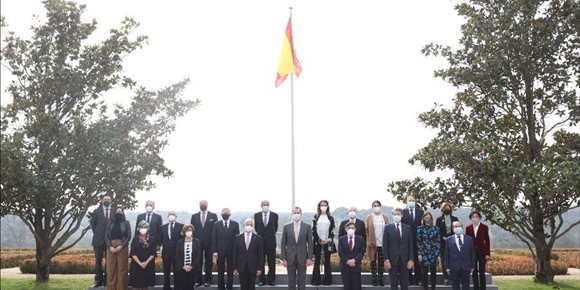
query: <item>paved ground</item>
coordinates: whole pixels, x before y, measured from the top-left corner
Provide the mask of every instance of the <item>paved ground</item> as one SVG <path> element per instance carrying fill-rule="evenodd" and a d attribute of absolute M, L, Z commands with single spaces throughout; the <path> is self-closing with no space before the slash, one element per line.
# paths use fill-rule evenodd
<path fill-rule="evenodd" d="M 36 276 L 33 274 L 21 274 L 19 268 L 8 268 L 6 269 L 0 269 L 0 276 L 3 278 L 33 278 Z M 554 280 L 575 280 L 580 281 L 580 269 L 574 268 L 568 268 L 568 275 L 557 275 Z M 51 274 L 50 277 L 53 278 L 58 279 L 74 277 L 77 278 L 91 278 L 94 276 L 91 274 L 81 274 L 77 275 L 63 274 Z M 521 275 L 517 276 L 493 276 L 492 280 L 504 280 L 527 279 L 532 279 L 533 276 L 529 275 Z M 277 273 L 285 273 L 286 269 L 283 267 L 277 267 Z M 309 266 L 309 271 L 311 268 Z"/>

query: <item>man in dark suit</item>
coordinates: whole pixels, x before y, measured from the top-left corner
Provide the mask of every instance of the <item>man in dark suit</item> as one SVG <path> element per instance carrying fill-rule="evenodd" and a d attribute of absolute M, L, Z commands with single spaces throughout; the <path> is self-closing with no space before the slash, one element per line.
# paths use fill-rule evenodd
<path fill-rule="evenodd" d="M 485 290 L 486 288 L 485 272 L 486 262 L 490 257 L 490 243 L 489 230 L 487 225 L 481 223 L 481 214 L 476 211 L 472 211 L 469 217 L 472 221 L 471 225 L 467 226 L 466 231 L 466 235 L 470 236 L 474 240 L 476 256 L 476 266 L 472 276 L 474 290 Z"/>
<path fill-rule="evenodd" d="M 445 267 L 446 271 L 451 277 L 453 290 L 469 290 L 470 276 L 474 269 L 475 265 L 475 250 L 473 241 L 471 237 L 463 234 L 463 225 L 458 221 L 453 222 L 453 229 L 454 235 L 449 237 L 446 241 L 445 248 Z"/>
<path fill-rule="evenodd" d="M 161 240 L 160 244 L 162 245 L 163 273 L 164 271 L 164 290 L 168 290 L 171 289 L 170 281 L 171 273 L 171 269 L 173 266 L 173 272 L 176 273 L 177 272 L 175 268 L 176 263 L 175 259 L 176 251 L 176 245 L 178 240 L 182 238 L 181 233 L 183 227 L 183 223 L 176 222 L 176 218 L 177 216 L 176 212 L 172 210 L 168 212 L 168 223 L 162 226 L 161 231 Z"/>
<path fill-rule="evenodd" d="M 366 251 L 366 245 L 362 236 L 356 234 L 357 229 L 356 227 L 356 223 L 352 222 L 348 222 L 345 226 L 344 231 L 345 229 L 346 234 L 339 237 L 338 253 L 340 258 L 340 268 L 343 285 L 345 290 L 361 290 L 361 263 Z"/>
<path fill-rule="evenodd" d="M 229 219 L 231 215 L 229 208 L 223 208 L 221 212 L 222 220 L 215 223 L 213 228 L 212 239 L 212 249 L 214 257 L 217 258 L 218 284 L 218 290 L 233 290 L 233 271 L 234 267 L 233 260 L 233 254 L 235 239 L 240 232 L 238 223 Z M 227 269 L 227 285 L 224 279 L 224 273 Z"/>
<path fill-rule="evenodd" d="M 138 215 L 136 223 L 136 230 L 135 235 L 138 236 L 139 222 L 145 220 L 149 225 L 149 229 L 148 233 L 155 238 L 157 251 L 161 250 L 160 249 L 162 219 L 161 215 L 153 212 L 155 207 L 155 203 L 151 200 L 147 200 L 145 205 L 146 211 L 145 213 Z"/>
<path fill-rule="evenodd" d="M 268 274 L 265 273 L 265 267 L 261 268 L 261 272 L 259 285 L 262 286 L 267 284 L 273 286 L 275 285 L 276 265 L 276 248 L 277 246 L 276 235 L 278 228 L 278 214 L 269 210 L 269 205 L 270 207 L 269 201 L 265 200 L 261 202 L 262 211 L 255 213 L 254 217 L 255 223 L 255 229 L 257 234 L 261 236 L 264 249 L 263 252 L 267 259 L 266 259 L 268 266 Z"/>
<path fill-rule="evenodd" d="M 414 264 L 413 255 L 414 257 L 413 249 L 411 229 L 408 225 L 401 223 L 401 215 L 402 211 L 399 207 L 392 210 L 393 220 L 394 223 L 386 225 L 383 234 L 383 248 L 385 260 L 384 264 L 385 268 L 389 270 L 389 274 L 391 285 L 391 289 L 397 289 L 399 282 L 401 286 L 401 290 L 408 290 L 408 270 L 412 269 Z"/>
<path fill-rule="evenodd" d="M 414 256 L 414 265 L 416 265 L 414 268 L 415 277 L 413 279 L 411 270 L 409 272 L 409 280 L 410 284 L 422 284 L 422 270 L 418 260 L 417 239 L 417 227 L 421 225 L 421 222 L 424 212 L 421 208 L 416 206 L 416 200 L 414 196 L 410 195 L 406 199 L 407 208 L 405 208 L 402 213 L 402 218 L 401 222 L 410 226 L 411 230 L 413 244 Z"/>
<path fill-rule="evenodd" d="M 351 222 L 356 224 L 355 225 L 355 229 L 356 229 L 355 235 L 361 236 L 366 245 L 366 229 L 365 224 L 362 220 L 357 218 L 357 213 L 358 211 L 356 207 L 350 207 L 348 213 L 348 218 L 345 220 L 341 222 L 339 229 L 339 237 L 343 236 L 347 234 L 346 227 L 347 224 Z"/>
<path fill-rule="evenodd" d="M 95 274 L 94 278 L 95 282 L 95 287 L 103 286 L 105 285 L 105 281 L 102 268 L 102 261 L 105 256 L 106 246 L 105 238 L 106 228 L 109 221 L 113 216 L 114 212 L 111 207 L 112 196 L 108 193 L 101 196 L 101 205 L 93 211 L 90 221 L 91 228 L 93 233 L 92 244 L 95 256 Z"/>
<path fill-rule="evenodd" d="M 240 286 L 240 290 L 254 290 L 256 277 L 260 275 L 262 271 L 264 260 L 264 247 L 262 243 L 262 238 L 258 235 L 254 233 L 254 221 L 248 218 L 244 222 L 244 232 L 236 236 L 233 257 L 234 275 L 239 276 Z"/>
<path fill-rule="evenodd" d="M 205 200 L 200 200 L 199 205 L 200 211 L 192 215 L 190 222 L 194 227 L 196 238 L 200 240 L 201 244 L 202 257 L 200 266 L 196 276 L 197 281 L 195 285 L 197 287 L 201 286 L 202 282 L 202 268 L 205 273 L 204 282 L 206 287 L 211 286 L 212 276 L 212 269 L 213 265 L 212 254 L 212 236 L 214 224 L 218 221 L 217 214 L 208 211 L 208 202 Z"/>
<path fill-rule="evenodd" d="M 288 290 L 294 290 L 297 288 L 300 290 L 304 290 L 306 283 L 306 270 L 307 266 L 311 266 L 313 263 L 312 259 L 313 255 L 313 246 L 312 230 L 311 226 L 302 221 L 302 211 L 300 207 L 294 207 L 292 211 L 292 216 L 293 222 L 287 224 L 283 227 L 281 245 L 281 253 L 283 266 L 287 267 L 288 273 Z"/>

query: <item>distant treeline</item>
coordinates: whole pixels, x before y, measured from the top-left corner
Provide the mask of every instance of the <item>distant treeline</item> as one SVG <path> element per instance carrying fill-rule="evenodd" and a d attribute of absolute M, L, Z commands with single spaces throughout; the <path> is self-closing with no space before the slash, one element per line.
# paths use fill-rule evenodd
<path fill-rule="evenodd" d="M 0 248 L 35 248 L 34 237 L 20 219 L 15 216 L 6 216 L 0 219 L 0 235 L 1 237 Z M 526 245 L 515 236 L 484 220 L 483 222 L 490 225 L 490 232 L 492 248 L 502 249 L 517 248 L 526 248 Z M 555 244 L 555 248 L 580 248 L 580 225 L 577 226 L 559 239 Z M 564 214 L 564 229 L 580 218 L 580 209 L 577 208 Z M 471 209 L 467 208 L 461 208 L 454 211 L 453 215 L 458 217 L 460 221 L 466 225 L 470 223 L 468 216 Z M 232 211 L 232 219 L 242 224 L 244 219 L 249 217 L 253 218 L 254 212 L 240 212 Z M 91 247 L 92 232 L 90 230 L 76 246 L 78 248 L 87 248 Z M 332 211 L 332 215 L 339 221 L 345 219 L 347 215 L 347 208 L 341 207 Z M 192 213 L 182 211 L 177 213 L 177 221 L 183 223 L 189 223 Z M 280 216 L 280 225 L 279 230 L 281 230 L 281 225 L 291 221 L 291 212 L 277 212 Z M 137 215 L 141 212 L 127 212 L 126 215 L 134 228 Z M 371 209 L 360 209 L 357 217 L 364 219 L 367 215 L 371 213 Z M 314 213 L 310 212 L 304 212 L 304 221 L 311 223 Z M 383 207 L 383 211 L 391 219 L 391 211 L 392 207 Z M 165 224 L 167 215 L 167 211 L 155 211 L 162 216 Z M 440 215 L 440 210 L 436 209 L 431 211 L 436 219 Z M 88 226 L 89 222 L 87 218 L 83 224 L 84 227 Z M 213 209 L 209 210 L 213 212 L 217 212 L 219 218 L 219 210 Z M 80 230 L 71 240 L 80 235 Z"/>

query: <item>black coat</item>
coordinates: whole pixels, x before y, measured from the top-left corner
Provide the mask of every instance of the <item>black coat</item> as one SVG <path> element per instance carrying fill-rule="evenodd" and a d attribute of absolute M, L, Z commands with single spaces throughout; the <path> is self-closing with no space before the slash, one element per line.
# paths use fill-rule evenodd
<path fill-rule="evenodd" d="M 151 215 L 151 221 L 149 225 L 149 227 L 150 227 L 148 232 L 150 236 L 152 236 L 155 240 L 156 245 L 160 245 L 161 238 L 161 234 L 162 218 L 159 214 L 153 213 Z M 145 213 L 138 215 L 136 223 L 136 230 L 135 234 L 138 235 L 138 225 L 140 221 L 146 220 L 146 213 Z"/>
<path fill-rule="evenodd" d="M 436 221 L 436 225 L 439 229 L 441 234 L 441 242 L 444 243 L 443 237 L 447 237 L 452 235 L 454 234 L 452 230 L 451 233 L 447 233 L 444 219 L 444 216 L 439 216 Z M 452 215 L 450 215 L 451 221 L 451 223 L 458 221 L 458 218 Z"/>
<path fill-rule="evenodd" d="M 267 226 L 264 226 L 263 219 L 263 212 L 258 212 L 254 214 L 255 228 L 257 234 L 261 236 L 265 248 L 272 249 L 276 249 L 277 245 L 276 236 L 278 229 L 278 215 L 274 212 L 270 211 L 268 215 L 268 222 Z"/>
<path fill-rule="evenodd" d="M 127 247 L 131 238 L 131 229 L 130 224 L 127 220 L 122 220 L 120 223 L 120 228 L 122 236 L 122 248 Z M 107 247 L 111 247 L 111 232 L 113 228 L 114 222 L 114 220 L 111 220 L 107 225 L 107 227 L 105 235 L 105 243 Z"/>
<path fill-rule="evenodd" d="M 201 255 L 201 248 L 200 241 L 194 237 L 192 240 L 192 261 L 191 265 L 194 271 L 200 270 L 201 260 L 202 256 Z M 178 240 L 176 244 L 175 251 L 175 269 L 182 269 L 184 265 L 184 261 L 185 255 L 184 249 L 185 239 L 183 238 Z"/>
<path fill-rule="evenodd" d="M 103 204 L 93 211 L 91 216 L 90 223 L 93 234 L 92 242 L 92 246 L 99 246 L 105 244 L 105 235 L 107 227 L 107 223 L 104 213 L 104 209 Z M 109 221 L 114 217 L 114 209 L 111 205 L 109 208 Z"/>
<path fill-rule="evenodd" d="M 190 223 L 194 226 L 194 232 L 195 236 L 200 242 L 204 248 L 211 248 L 212 244 L 212 237 L 214 224 L 219 220 L 216 214 L 211 212 L 207 211 L 207 214 L 205 222 L 205 226 L 202 227 L 201 222 L 201 215 L 199 212 L 192 215 Z"/>
<path fill-rule="evenodd" d="M 317 224 L 319 217 L 317 214 L 314 217 L 312 226 L 313 240 L 315 246 L 320 244 L 319 243 L 319 237 L 317 231 Z M 330 222 L 328 239 L 333 240 L 334 238 L 334 234 L 335 224 L 334 219 L 332 216 L 328 215 L 327 216 Z"/>
<path fill-rule="evenodd" d="M 162 247 L 162 258 L 173 257 L 175 256 L 175 246 L 178 240 L 182 238 L 181 233 L 183 226 L 184 225 L 175 221 L 173 229 L 171 233 L 171 238 L 169 235 L 169 227 L 170 223 L 165 224 L 161 228 L 161 239 L 160 243 Z"/>
<path fill-rule="evenodd" d="M 356 230 L 355 231 L 355 236 L 361 236 L 366 245 L 366 229 L 364 221 L 360 220 L 361 219 L 356 218 L 355 223 Z M 343 236 L 347 235 L 346 229 L 345 228 L 346 224 L 351 220 L 349 219 L 342 221 L 339 228 L 339 238 Z"/>
<path fill-rule="evenodd" d="M 239 224 L 235 221 L 229 220 L 229 224 L 227 229 L 225 228 L 225 224 L 223 220 L 215 223 L 213 228 L 212 247 L 212 253 L 218 253 L 218 257 L 224 257 L 228 256 L 233 255 L 233 250 L 234 246 L 235 238 L 240 232 L 239 228 Z"/>
<path fill-rule="evenodd" d="M 244 232 L 236 236 L 235 241 L 233 261 L 234 269 L 240 272 L 246 272 L 254 273 L 258 270 L 262 268 L 264 263 L 264 257 L 262 239 L 259 235 L 253 233 L 251 237 L 251 241 L 249 245 L 248 249 L 246 249 L 245 240 L 245 232 Z"/>

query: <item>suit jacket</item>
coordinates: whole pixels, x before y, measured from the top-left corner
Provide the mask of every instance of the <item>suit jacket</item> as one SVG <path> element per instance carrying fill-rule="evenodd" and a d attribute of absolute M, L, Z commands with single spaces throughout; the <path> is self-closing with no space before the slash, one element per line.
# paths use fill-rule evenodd
<path fill-rule="evenodd" d="M 194 271 L 200 270 L 201 260 L 202 257 L 201 252 L 201 248 L 200 241 L 194 237 L 192 240 L 192 254 L 191 265 Z M 186 239 L 182 238 L 177 241 L 175 248 L 175 269 L 182 269 L 184 265 L 185 260 L 185 250 L 184 246 L 185 244 L 185 240 Z"/>
<path fill-rule="evenodd" d="M 268 223 L 265 227 L 263 220 L 263 212 L 260 211 L 254 214 L 255 228 L 257 234 L 261 236 L 264 247 L 270 249 L 274 249 L 277 247 L 276 234 L 278 230 L 278 214 L 269 210 L 268 217 Z"/>
<path fill-rule="evenodd" d="M 201 216 L 200 212 L 193 214 L 191 218 L 191 223 L 194 227 L 194 233 L 196 238 L 199 239 L 203 248 L 212 248 L 212 236 L 214 223 L 218 221 L 218 218 L 216 214 L 209 211 L 207 211 L 206 219 L 205 221 L 205 225 L 202 226 L 201 221 Z"/>
<path fill-rule="evenodd" d="M 122 235 L 122 244 L 123 248 L 128 246 L 129 242 L 131 238 L 131 229 L 130 224 L 128 221 L 124 220 L 120 222 L 120 228 Z M 105 243 L 107 247 L 111 247 L 111 232 L 113 228 L 114 222 L 114 220 L 112 220 L 107 224 L 107 228 L 105 236 Z"/>
<path fill-rule="evenodd" d="M 444 220 L 444 216 L 441 216 L 437 218 L 436 222 L 436 226 L 439 228 L 441 236 L 441 241 L 442 243 L 446 242 L 442 239 L 445 237 L 447 237 L 453 235 L 453 231 L 450 231 L 452 232 L 448 234 L 446 231 L 445 221 Z M 450 215 L 451 221 L 452 224 L 454 221 L 458 221 L 458 218 L 452 215 Z"/>
<path fill-rule="evenodd" d="M 355 229 L 355 236 L 358 235 L 362 237 L 366 245 L 366 229 L 364 221 L 361 220 L 357 218 L 355 220 L 356 231 Z M 346 224 L 351 220 L 349 219 L 342 221 L 339 228 L 339 238 L 345 235 L 347 235 L 347 233 L 345 229 Z"/>
<path fill-rule="evenodd" d="M 151 220 L 149 224 L 150 227 L 148 232 L 150 236 L 154 237 L 155 239 L 156 245 L 160 245 L 161 238 L 161 234 L 162 218 L 159 214 L 153 213 L 151 215 Z M 146 220 L 146 213 L 145 213 L 138 215 L 135 228 L 136 228 L 136 236 L 138 233 L 138 225 L 140 221 Z"/>
<path fill-rule="evenodd" d="M 473 240 L 470 236 L 463 235 L 463 244 L 460 252 L 459 250 L 456 241 L 455 235 L 450 237 L 446 240 L 445 249 L 445 256 L 444 260 L 445 264 L 445 270 L 449 269 L 452 271 L 466 270 L 468 271 L 475 268 L 475 252 Z"/>
<path fill-rule="evenodd" d="M 312 231 L 311 226 L 301 221 L 300 224 L 300 230 L 297 243 L 295 239 L 294 228 L 294 222 L 284 225 L 282 233 L 281 248 L 281 258 L 289 263 L 287 264 L 293 264 L 295 260 L 299 264 L 306 264 L 306 260 L 313 258 L 313 248 Z"/>
<path fill-rule="evenodd" d="M 466 234 L 473 238 L 475 246 L 475 252 L 481 256 L 485 256 L 490 255 L 490 240 L 488 226 L 482 223 L 478 226 L 477 236 L 475 236 L 474 229 L 474 225 L 468 225 L 466 228 Z"/>
<path fill-rule="evenodd" d="M 412 236 L 411 230 L 410 226 L 402 223 L 400 223 L 400 227 L 402 234 L 402 238 L 397 231 L 395 224 L 391 223 L 391 224 L 386 225 L 383 234 L 383 248 L 384 256 L 385 260 L 389 259 L 391 263 L 397 263 L 401 260 L 401 263 L 406 263 L 414 260 L 414 252 Z"/>
<path fill-rule="evenodd" d="M 405 208 L 402 213 L 402 217 L 401 222 L 410 226 L 413 237 L 413 240 L 416 245 L 416 239 L 417 227 L 421 225 L 421 222 L 424 212 L 422 209 L 416 207 L 415 209 L 414 207 L 414 220 L 411 215 L 409 208 Z"/>
<path fill-rule="evenodd" d="M 262 238 L 258 235 L 252 232 L 250 243 L 248 249 L 246 249 L 245 238 L 246 233 L 243 232 L 235 237 L 235 244 L 234 248 L 233 261 L 234 269 L 241 273 L 246 271 L 254 274 L 257 270 L 261 269 L 264 263 L 264 247 L 262 242 Z"/>
<path fill-rule="evenodd" d="M 376 238 L 373 219 L 374 218 L 374 214 L 372 213 L 368 215 L 365 223 L 365 227 L 367 232 L 367 241 L 366 239 L 367 244 L 366 255 L 372 260 L 373 260 L 377 251 Z M 388 224 L 388 217 L 384 214 L 382 214 L 382 215 L 385 225 Z"/>
<path fill-rule="evenodd" d="M 94 210 L 91 216 L 90 223 L 93 234 L 92 242 L 92 246 L 100 246 L 105 244 L 105 235 L 107 227 L 107 222 L 105 218 L 104 209 L 103 205 L 100 206 Z M 109 206 L 109 221 L 114 217 L 114 210 L 112 206 Z"/>
<path fill-rule="evenodd" d="M 182 238 L 181 233 L 183 226 L 184 225 L 175 221 L 173 229 L 169 234 L 169 229 L 170 223 L 165 224 L 161 228 L 161 239 L 160 243 L 162 247 L 162 258 L 168 258 L 175 257 L 175 247 L 178 240 Z"/>
<path fill-rule="evenodd" d="M 349 236 L 345 235 L 339 237 L 338 253 L 340 258 L 340 270 L 348 269 L 355 270 L 359 272 L 361 271 L 361 263 L 365 253 L 366 245 L 363 238 L 355 233 L 354 240 L 354 247 L 352 251 L 348 247 Z M 349 259 L 355 259 L 356 263 L 355 267 L 351 267 L 345 264 Z"/>
<path fill-rule="evenodd" d="M 229 222 L 228 228 L 226 228 L 223 220 L 222 220 L 215 223 L 213 227 L 212 238 L 212 253 L 218 253 L 218 257 L 225 257 L 233 255 L 233 250 L 234 246 L 235 238 L 240 232 L 238 223 L 232 220 L 227 221 Z"/>

